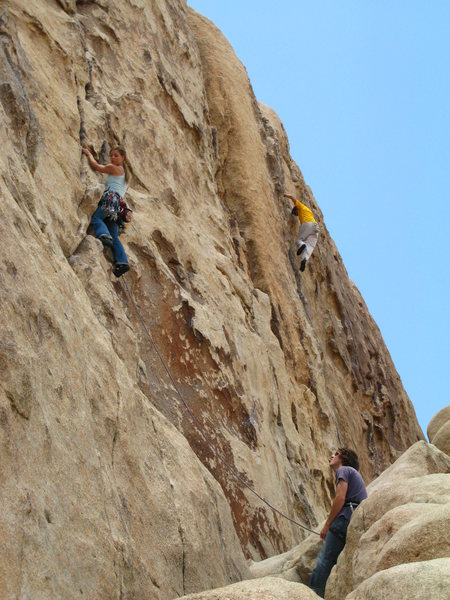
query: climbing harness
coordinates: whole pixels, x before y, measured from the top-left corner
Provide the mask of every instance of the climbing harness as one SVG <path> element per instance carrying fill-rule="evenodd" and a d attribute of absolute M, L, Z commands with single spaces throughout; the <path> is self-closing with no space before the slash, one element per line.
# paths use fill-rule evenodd
<path fill-rule="evenodd" d="M 112 190 L 106 189 L 102 195 L 99 203 L 102 209 L 105 218 L 108 218 L 113 221 L 117 221 L 118 215 L 121 209 L 121 198 L 118 193 Z"/>
<path fill-rule="evenodd" d="M 354 511 L 358 507 L 360 503 L 359 501 L 355 501 L 349 500 L 344 503 L 344 507 L 350 507 L 351 511 L 352 515 Z"/>
<path fill-rule="evenodd" d="M 131 303 L 141 324 L 143 329 L 150 341 L 152 346 L 165 370 L 171 382 L 174 389 L 192 420 L 196 425 L 203 438 L 208 446 L 214 454 L 222 463 L 236 480 L 238 481 L 265 504 L 275 513 L 292 523 L 305 530 L 316 535 L 321 536 L 318 532 L 291 518 L 275 507 L 246 482 L 246 480 L 229 464 L 204 431 L 201 423 L 184 398 L 177 385 L 149 330 L 131 293 L 125 278 L 122 281 L 125 292 Z"/>

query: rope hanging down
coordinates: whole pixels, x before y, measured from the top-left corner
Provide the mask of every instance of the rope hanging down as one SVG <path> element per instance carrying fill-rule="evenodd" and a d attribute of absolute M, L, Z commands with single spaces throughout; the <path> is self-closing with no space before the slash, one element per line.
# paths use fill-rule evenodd
<path fill-rule="evenodd" d="M 131 302 L 145 332 L 151 343 L 173 386 L 183 405 L 193 421 L 197 426 L 203 438 L 208 446 L 214 454 L 224 465 L 234 478 L 238 481 L 265 504 L 275 513 L 292 523 L 305 530 L 317 535 L 321 535 L 319 533 L 299 522 L 291 518 L 275 507 L 246 482 L 245 480 L 223 456 L 203 430 L 202 425 L 182 395 L 169 369 L 156 344 L 151 333 L 146 324 L 124 278 L 122 278 L 123 284 L 126 290 L 126 294 Z"/>

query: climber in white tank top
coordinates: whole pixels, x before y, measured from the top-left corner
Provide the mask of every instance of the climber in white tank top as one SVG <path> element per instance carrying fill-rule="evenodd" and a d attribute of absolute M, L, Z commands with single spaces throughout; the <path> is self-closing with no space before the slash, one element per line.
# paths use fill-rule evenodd
<path fill-rule="evenodd" d="M 118 278 L 130 269 L 127 257 L 119 238 L 119 230 L 117 220 L 121 207 L 121 203 L 128 187 L 127 181 L 128 177 L 125 164 L 126 158 L 125 151 L 120 147 L 114 147 L 110 153 L 110 163 L 102 165 L 97 162 L 88 148 L 83 148 L 83 152 L 87 157 L 90 167 L 98 172 L 107 174 L 105 189 L 97 208 L 92 217 L 91 221 L 95 235 L 104 245 L 112 248 L 115 263 L 113 271 L 114 275 Z"/>

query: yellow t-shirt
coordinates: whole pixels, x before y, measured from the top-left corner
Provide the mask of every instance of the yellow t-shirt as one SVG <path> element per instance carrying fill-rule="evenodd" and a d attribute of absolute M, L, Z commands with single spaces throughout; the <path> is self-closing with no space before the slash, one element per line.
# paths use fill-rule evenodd
<path fill-rule="evenodd" d="M 300 223 L 311 222 L 316 222 L 313 215 L 312 211 L 305 205 L 298 200 L 296 200 L 296 205 L 298 212 L 298 217 L 300 221 Z"/>

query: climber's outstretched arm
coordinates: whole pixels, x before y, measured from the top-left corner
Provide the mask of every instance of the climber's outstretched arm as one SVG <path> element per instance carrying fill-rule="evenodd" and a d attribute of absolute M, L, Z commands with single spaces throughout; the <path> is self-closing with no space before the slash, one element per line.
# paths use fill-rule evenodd
<path fill-rule="evenodd" d="M 123 175 L 123 170 L 119 167 L 110 163 L 106 165 L 102 165 L 97 162 L 88 148 L 84 147 L 82 150 L 83 154 L 85 154 L 88 160 L 89 164 L 92 169 L 101 173 L 105 173 L 113 175 L 119 176 Z"/>
<path fill-rule="evenodd" d="M 290 199 L 295 206 L 297 199 L 293 196 L 289 194 L 284 194 L 284 196 Z"/>

